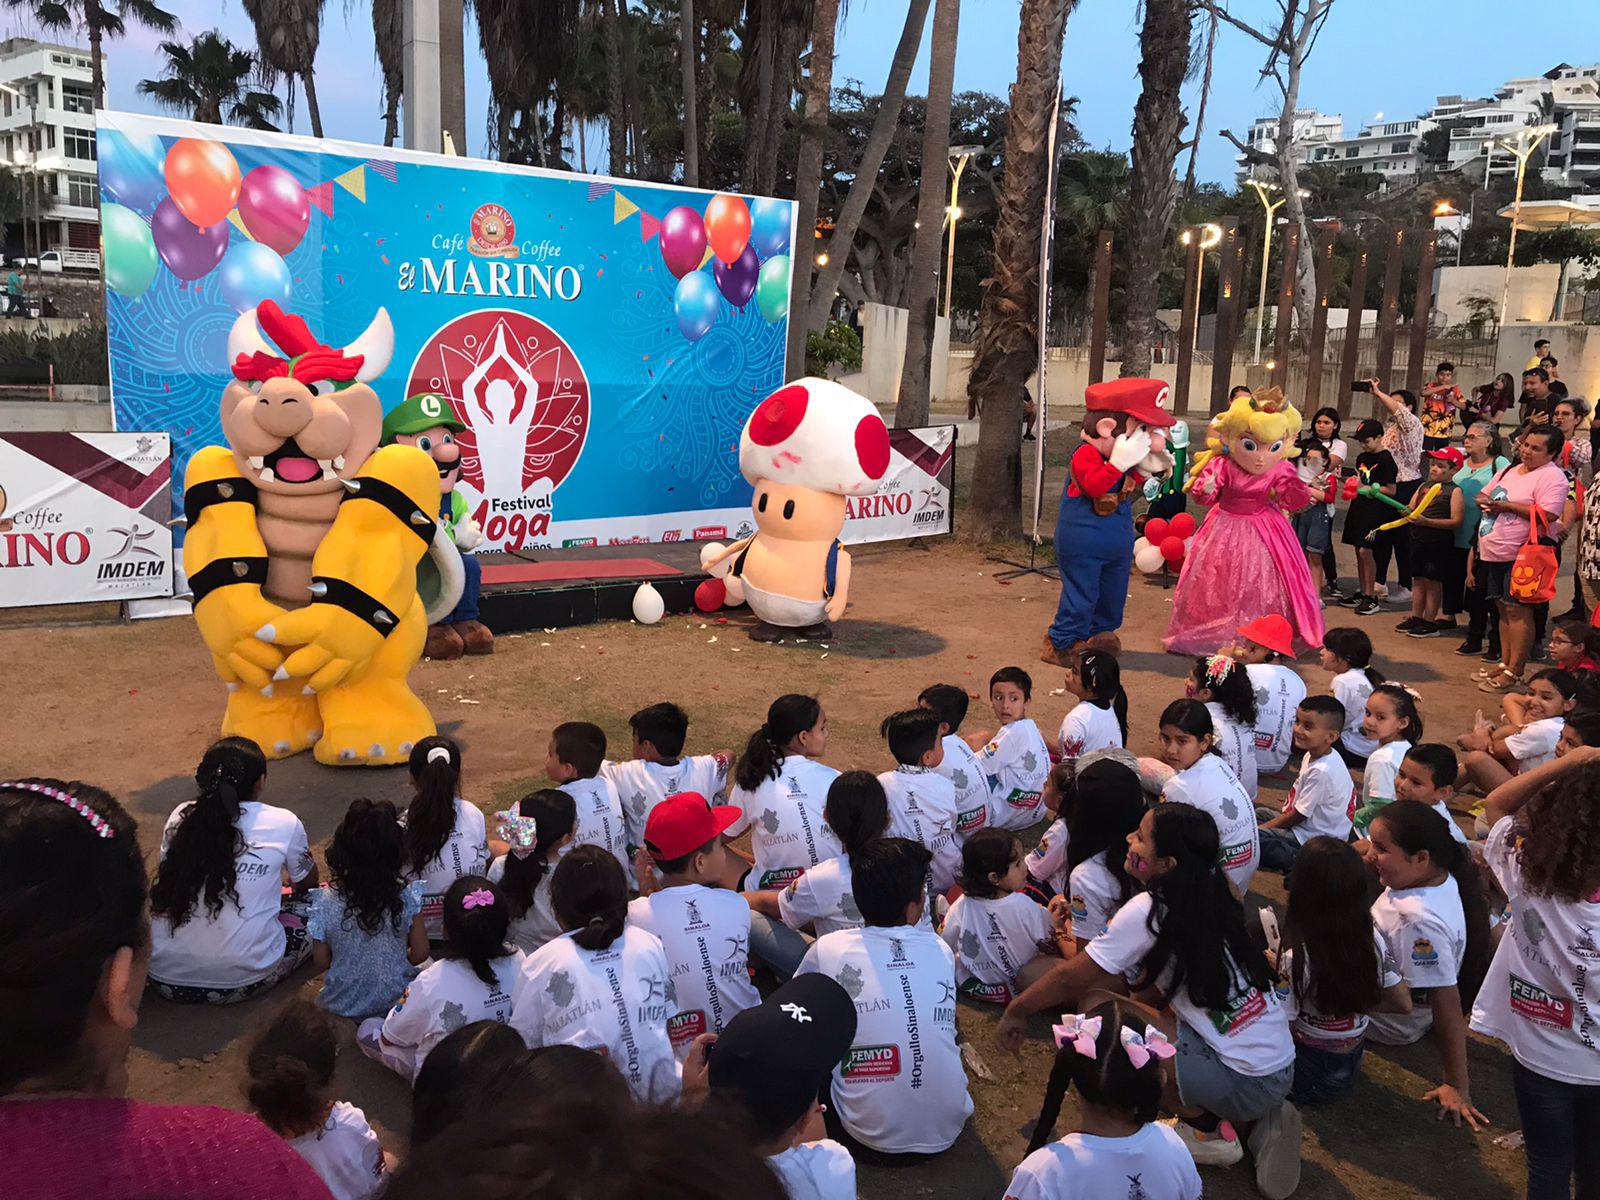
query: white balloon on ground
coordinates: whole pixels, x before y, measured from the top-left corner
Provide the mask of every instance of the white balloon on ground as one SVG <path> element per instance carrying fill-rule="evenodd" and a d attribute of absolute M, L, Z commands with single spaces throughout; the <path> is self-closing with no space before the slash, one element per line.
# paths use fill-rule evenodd
<path fill-rule="evenodd" d="M 724 559 L 714 566 L 708 566 L 709 561 L 714 557 L 722 553 L 726 548 L 721 542 L 708 542 L 702 546 L 700 553 L 700 562 L 702 569 L 707 571 L 713 578 L 725 578 L 731 569 L 733 561 L 732 557 Z"/>
<path fill-rule="evenodd" d="M 1147 543 L 1144 547 L 1136 552 L 1134 558 L 1135 566 L 1142 572 L 1148 574 L 1159 572 L 1166 563 L 1159 547 Z"/>
<path fill-rule="evenodd" d="M 651 625 L 660 621 L 665 611 L 664 598 L 650 583 L 642 583 L 632 599 L 632 610 L 634 617 L 640 624 Z"/>

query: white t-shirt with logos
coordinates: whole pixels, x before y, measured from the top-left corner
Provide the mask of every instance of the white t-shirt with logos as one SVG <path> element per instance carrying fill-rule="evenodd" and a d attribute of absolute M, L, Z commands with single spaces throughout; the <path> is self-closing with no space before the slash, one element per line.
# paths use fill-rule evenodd
<path fill-rule="evenodd" d="M 1588 1087 L 1600 1086 L 1600 1023 L 1591 994 L 1596 969 L 1600 966 L 1600 944 L 1594 931 L 1600 926 L 1600 891 L 1579 902 L 1532 894 L 1524 886 L 1517 854 L 1518 833 L 1515 818 L 1507 816 L 1495 824 L 1485 844 L 1484 858 L 1511 902 L 1512 915 L 1507 932 L 1501 938 L 1471 1014 L 1471 1029 L 1505 1042 L 1517 1060 L 1533 1072 L 1571 1084 Z"/>
<path fill-rule="evenodd" d="M 1257 793 L 1258 770 L 1255 749 L 1255 730 L 1231 717 L 1221 705 L 1213 701 L 1205 704 L 1212 720 L 1215 736 L 1214 745 L 1217 752 L 1239 780 L 1247 795 L 1253 803 Z"/>
<path fill-rule="evenodd" d="M 175 930 L 165 916 L 152 918 L 150 977 L 164 984 L 228 990 L 258 981 L 275 971 L 285 953 L 285 931 L 279 920 L 284 875 L 295 883 L 307 877 L 314 865 L 303 824 L 291 811 L 253 801 L 242 804 L 236 824 L 243 848 L 235 858 L 237 903 L 225 895 L 219 913 L 213 918 L 206 907 L 203 890 L 187 920 Z M 161 855 L 164 860 L 173 835 L 193 801 L 178 806 L 169 817 L 162 833 Z"/>
<path fill-rule="evenodd" d="M 1236 975 L 1233 992 L 1226 1009 L 1202 1009 L 1191 1000 L 1186 985 L 1171 995 L 1170 1004 L 1177 1016 L 1208 1044 L 1222 1062 L 1238 1074 L 1253 1077 L 1273 1075 L 1294 1061 L 1295 1054 L 1287 1013 L 1272 987 L 1263 992 Z M 1142 964 L 1155 945 L 1156 936 L 1148 927 L 1154 900 L 1148 891 L 1129 900 L 1112 919 L 1105 932 L 1088 944 L 1084 951 L 1104 970 L 1133 982 L 1142 978 Z"/>
<path fill-rule="evenodd" d="M 544 873 L 535 887 L 529 907 L 523 915 L 510 922 L 507 937 L 509 942 L 526 953 L 530 953 L 561 934 L 562 930 L 553 908 L 551 880 L 556 864 L 548 861 Z M 486 875 L 492 882 L 501 883 L 505 874 L 506 855 L 495 858 Z"/>
<path fill-rule="evenodd" d="M 680 1070 L 667 1033 L 667 1021 L 676 1010 L 670 969 L 659 937 L 630 924 L 606 949 L 588 950 L 577 945 L 568 932 L 527 957 L 514 988 L 512 1025 L 532 1048 L 565 1043 L 606 1054 L 621 1073 L 636 1098 L 649 1104 L 674 1102 L 681 1089 Z"/>
<path fill-rule="evenodd" d="M 443 896 L 456 879 L 464 875 L 484 873 L 489 863 L 486 822 L 483 812 L 459 797 L 454 800 L 455 814 L 452 829 L 440 851 L 423 869 L 410 871 L 408 879 L 422 881 L 424 891 L 422 914 L 428 938 L 436 940 L 442 937 Z"/>
<path fill-rule="evenodd" d="M 956 955 L 956 974 L 958 989 L 975 998 L 1005 1005 L 1021 990 L 1017 985 L 1018 972 L 1030 961 L 1054 946 L 1053 929 L 1048 910 L 1022 893 L 1016 892 L 995 898 L 980 898 L 965 893 L 950 906 L 940 934 Z"/>
<path fill-rule="evenodd" d="M 842 853 L 809 869 L 779 893 L 780 916 L 786 925 L 797 930 L 811 925 L 817 937 L 842 929 L 861 928 L 865 922 L 855 902 L 852 887 L 852 868 L 848 854 Z M 931 930 L 930 904 L 925 903 L 918 927 Z"/>
<path fill-rule="evenodd" d="M 942 738 L 943 758 L 936 772 L 950 780 L 956 791 L 957 807 L 957 831 L 963 837 L 989 825 L 994 820 L 993 803 L 988 782 L 975 752 L 958 735 L 951 733 Z"/>
<path fill-rule="evenodd" d="M 1374 687 L 1363 668 L 1352 668 L 1335 676 L 1331 683 L 1332 694 L 1345 708 L 1345 720 L 1341 740 L 1346 749 L 1356 756 L 1366 758 L 1378 747 L 1376 740 L 1366 736 L 1362 731 L 1366 711 L 1365 704 Z"/>
<path fill-rule="evenodd" d="M 1507 749 L 1517 762 L 1518 773 L 1523 773 L 1553 760 L 1564 725 L 1564 717 L 1550 717 L 1531 722 L 1506 738 Z"/>
<path fill-rule="evenodd" d="M 647 897 L 635 898 L 629 905 L 628 922 L 660 938 L 670 966 L 675 1004 L 666 1026 L 675 1054 L 681 1062 L 687 1055 L 694 1038 L 704 1033 L 721 1033 L 733 1016 L 761 1002 L 749 975 L 748 960 L 752 909 L 741 894 L 725 889 L 690 884 L 668 887 Z"/>
<path fill-rule="evenodd" d="M 1246 890 L 1259 862 L 1259 831 L 1255 810 L 1238 779 L 1220 756 L 1209 752 L 1167 781 L 1162 790 L 1162 799 L 1167 802 L 1184 803 L 1198 808 L 1212 816 L 1219 832 L 1219 863 L 1230 880 L 1241 893 Z"/>
<path fill-rule="evenodd" d="M 1356 803 L 1356 790 L 1348 769 L 1337 752 L 1331 750 L 1317 759 L 1305 754 L 1297 777 L 1284 803 L 1283 812 L 1295 811 L 1305 818 L 1290 830 L 1302 846 L 1314 836 L 1329 836 L 1344 841 L 1349 839 Z"/>
<path fill-rule="evenodd" d="M 1307 694 L 1306 684 L 1297 672 L 1287 665 L 1270 662 L 1246 665 L 1247 672 L 1256 698 L 1257 716 L 1254 733 L 1254 746 L 1259 774 L 1268 774 L 1283 770 L 1293 752 L 1293 727 L 1296 710 Z"/>
<path fill-rule="evenodd" d="M 1372 905 L 1374 923 L 1402 980 L 1415 992 L 1455 986 L 1466 947 L 1466 925 L 1459 889 L 1452 876 L 1437 885 L 1400 890 L 1386 889 Z M 1433 1023 L 1431 1003 L 1415 1003 L 1410 1014 L 1373 1014 L 1369 1024 L 1369 1037 L 1383 1044 L 1410 1044 L 1424 1035 Z"/>
<path fill-rule="evenodd" d="M 1199 1200 L 1203 1188 L 1192 1157 L 1171 1127 L 1151 1122 L 1129 1137 L 1106 1137 L 1074 1132 L 1031 1153 L 1016 1169 L 1005 1191 L 1005 1200 Z"/>
<path fill-rule="evenodd" d="M 1364 768 L 1360 793 L 1362 805 L 1377 801 L 1389 802 L 1395 800 L 1395 781 L 1405 756 L 1410 750 L 1413 743 L 1402 738 L 1380 745 L 1369 754 Z"/>
<path fill-rule="evenodd" d="M 1071 870 L 1067 889 L 1074 938 L 1092 940 L 1104 932 L 1110 921 L 1123 904 L 1122 884 L 1107 865 L 1107 855 L 1114 851 L 1103 851 L 1081 862 Z"/>
<path fill-rule="evenodd" d="M 824 818 L 826 796 L 839 772 L 830 766 L 798 754 L 783 758 L 778 779 L 765 779 L 753 792 L 736 786 L 729 793 L 729 803 L 740 809 L 741 817 L 726 831 L 730 838 L 750 829 L 754 865 L 744 884 L 746 891 L 767 890 L 784 887 L 812 866 L 840 854 L 842 848 Z"/>
<path fill-rule="evenodd" d="M 768 1165 L 778 1177 L 789 1200 L 857 1200 L 856 1169 L 854 1160 L 845 1146 L 829 1138 L 817 1141 L 801 1143 L 767 1159 Z"/>
<path fill-rule="evenodd" d="M 1114 711 L 1111 707 L 1102 707 L 1088 700 L 1080 700 L 1065 716 L 1060 730 L 1058 743 L 1063 760 L 1075 760 L 1083 755 L 1099 749 L 1124 747 L 1124 739 Z"/>
<path fill-rule="evenodd" d="M 1056 818 L 1025 860 L 1025 866 L 1031 878 L 1046 886 L 1052 895 L 1064 893 L 1068 873 L 1067 854 L 1070 839 L 1067 824 L 1064 818 Z"/>
<path fill-rule="evenodd" d="M 957 1139 L 973 1107 L 955 1034 L 956 995 L 954 955 L 932 931 L 909 926 L 873 927 L 833 932 L 817 940 L 807 952 L 795 974 L 820 973 L 837 980 L 855 1003 L 859 1021 L 854 1042 L 832 1074 L 832 1100 L 845 1129 L 862 1144 L 885 1153 L 940 1153 Z"/>
<path fill-rule="evenodd" d="M 1294 951 L 1286 947 L 1280 956 L 1278 994 L 1289 1012 L 1295 1041 L 1327 1052 L 1345 1053 L 1355 1049 L 1364 1037 L 1369 1024 L 1369 1016 L 1363 1013 L 1330 1015 L 1322 1012 L 1308 999 L 1303 1000 L 1292 991 Z M 1398 985 L 1401 978 L 1387 943 L 1374 927 L 1373 936 L 1377 958 L 1379 987 L 1385 989 Z"/>
<path fill-rule="evenodd" d="M 1043 788 L 1051 767 L 1048 750 L 1034 720 L 1022 718 L 1000 728 L 977 754 L 979 765 L 989 782 L 993 820 L 991 824 L 999 827 L 1019 830 L 1031 828 L 1044 813 L 1041 802 Z"/>
<path fill-rule="evenodd" d="M 620 762 L 606 761 L 601 767 L 601 777 L 613 783 L 621 801 L 627 833 L 627 848 L 630 856 L 643 844 L 644 828 L 650 812 L 668 796 L 685 792 L 698 793 L 715 806 L 726 789 L 728 758 L 721 754 L 684 757 L 671 765 L 635 759 Z"/>
<path fill-rule="evenodd" d="M 419 974 L 382 1022 L 382 1039 L 390 1045 L 416 1047 L 415 1066 L 418 1071 L 436 1043 L 463 1026 L 484 1020 L 510 1023 L 513 1012 L 513 988 L 524 959 L 522 951 L 515 951 L 491 962 L 496 982 L 493 986 L 481 980 L 468 962 L 458 959 L 436 959 Z"/>
<path fill-rule="evenodd" d="M 889 816 L 887 835 L 917 841 L 929 849 L 933 856 L 930 871 L 934 892 L 944 892 L 956 882 L 961 866 L 961 846 L 964 841 L 956 832 L 957 800 L 952 782 L 932 769 L 901 766 L 877 776 L 886 793 Z"/>
<path fill-rule="evenodd" d="M 576 779 L 560 784 L 560 790 L 573 797 L 576 810 L 576 823 L 570 848 L 582 845 L 594 845 L 611 852 L 631 881 L 632 877 L 628 830 L 616 786 L 602 774 L 593 777 Z"/>
<path fill-rule="evenodd" d="M 323 1125 L 317 1130 L 289 1140 L 288 1144 L 310 1165 L 327 1187 L 335 1200 L 364 1200 L 377 1194 L 386 1180 L 382 1145 L 360 1109 L 346 1102 L 335 1102 Z"/>

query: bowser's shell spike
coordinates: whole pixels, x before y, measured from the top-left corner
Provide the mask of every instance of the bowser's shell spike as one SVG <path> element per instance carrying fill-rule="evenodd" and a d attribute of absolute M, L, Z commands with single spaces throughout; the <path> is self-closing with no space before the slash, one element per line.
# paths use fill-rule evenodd
<path fill-rule="evenodd" d="M 856 496 L 872 494 L 888 469 L 890 454 L 889 432 L 874 405 L 864 397 L 832 381 L 809 376 L 782 387 L 762 401 L 747 421 L 740 438 L 740 471 L 751 484 L 763 479 L 833 494 Z"/>

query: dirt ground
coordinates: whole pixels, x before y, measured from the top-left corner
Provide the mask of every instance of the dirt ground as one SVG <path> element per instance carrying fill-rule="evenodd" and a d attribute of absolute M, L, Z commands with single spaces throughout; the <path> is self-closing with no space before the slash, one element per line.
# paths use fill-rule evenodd
<path fill-rule="evenodd" d="M 586 719 L 605 728 L 615 754 L 628 752 L 627 714 L 646 703 L 672 698 L 691 713 L 690 752 L 740 747 L 773 697 L 788 690 L 819 694 L 830 717 L 830 763 L 882 770 L 891 763 L 875 730 L 884 713 L 913 704 L 919 688 L 937 680 L 962 684 L 975 696 L 971 724 L 986 721 L 986 677 L 998 666 L 1021 663 L 1036 679 L 1032 714 L 1048 734 L 1068 708 L 1058 671 L 1035 660 L 1058 595 L 1056 582 L 1033 575 L 998 584 L 995 564 L 970 546 L 863 548 L 857 555 L 850 613 L 830 645 L 757 646 L 735 624 L 672 616 L 654 628 L 616 623 L 502 638 L 492 659 L 418 666 L 412 683 L 466 752 L 465 796 L 491 812 L 535 785 L 549 727 L 563 719 Z M 116 792 L 136 816 L 152 855 L 163 819 L 192 792 L 189 773 L 218 726 L 224 696 L 189 620 L 119 626 L 0 630 L 5 682 L 0 697 L 0 776 L 17 773 L 84 778 Z M 1471 1044 L 1472 1095 L 1494 1126 L 1478 1135 L 1440 1123 L 1418 1098 L 1438 1075 L 1432 1047 L 1370 1048 L 1357 1092 L 1333 1108 L 1306 1112 L 1304 1198 L 1489 1197 L 1521 1193 L 1523 1156 L 1496 1141 L 1517 1127 L 1507 1056 L 1491 1042 Z M 861 1194 L 868 1198 L 1001 1196 L 1041 1100 L 1050 1055 L 1045 1024 L 1018 1060 L 996 1051 L 990 1036 L 996 1013 L 963 1005 L 958 1022 L 992 1077 L 972 1080 L 977 1115 L 953 1149 L 933 1160 L 895 1167 L 861 1164 Z M 242 1039 L 286 994 L 313 994 L 320 984 L 306 970 L 269 997 L 230 1008 L 181 1007 L 147 996 L 131 1065 L 133 1096 L 241 1107 Z M 1421 688 L 1430 733 L 1443 739 L 1468 727 L 1484 697 L 1466 683 L 1478 661 L 1455 657 L 1453 639 L 1410 640 L 1392 629 L 1399 613 L 1365 619 L 1385 674 Z M 1181 692 L 1187 664 L 1160 651 L 1171 591 L 1135 577 L 1123 637 L 1135 752 L 1154 753 L 1156 713 Z M 303 757 L 272 766 L 266 799 L 299 812 L 319 854 L 352 797 L 367 795 L 407 802 L 409 790 L 403 770 L 335 771 Z M 393 1149 L 403 1149 L 409 1096 L 397 1078 L 360 1055 L 348 1030 L 338 1095 L 362 1107 Z M 1253 1177 L 1244 1166 L 1204 1172 L 1208 1196 L 1254 1196 Z M 1312 690 L 1326 690 L 1328 677 L 1312 663 L 1300 666 Z M 1277 876 L 1262 876 L 1256 890 L 1281 901 Z M 1343 610 L 1329 610 L 1332 624 L 1358 621 Z M 1286 784 L 1263 780 L 1264 802 Z"/>

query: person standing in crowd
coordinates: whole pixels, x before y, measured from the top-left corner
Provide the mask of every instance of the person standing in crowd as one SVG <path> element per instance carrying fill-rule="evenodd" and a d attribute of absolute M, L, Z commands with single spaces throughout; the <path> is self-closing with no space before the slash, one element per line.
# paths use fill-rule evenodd
<path fill-rule="evenodd" d="M 1542 360 L 1550 356 L 1551 344 L 1549 340 L 1540 338 L 1534 342 L 1532 354 L 1525 365 L 1525 370 L 1531 370 L 1541 365 Z"/>
<path fill-rule="evenodd" d="M 1544 420 L 1549 419 L 1552 400 L 1552 391 L 1549 372 L 1543 366 L 1533 365 L 1522 374 L 1523 389 L 1519 403 L 1519 419 L 1523 424 L 1531 419 Z"/>
<path fill-rule="evenodd" d="M 1416 412 L 1417 400 L 1411 392 L 1401 388 L 1391 395 L 1383 391 L 1377 378 L 1370 381 L 1373 397 L 1386 411 L 1382 444 L 1394 460 L 1397 471 L 1394 498 L 1408 506 L 1422 483 L 1421 459 L 1425 437 L 1423 425 Z M 1407 604 L 1411 598 L 1410 527 L 1404 525 L 1377 535 L 1374 548 L 1377 584 L 1385 584 L 1391 555 L 1396 565 L 1398 586 L 1388 590 L 1387 599 L 1393 604 Z"/>
<path fill-rule="evenodd" d="M 1510 373 L 1502 372 L 1490 383 L 1481 385 L 1475 389 L 1463 414 L 1463 420 L 1468 426 L 1477 421 L 1485 421 L 1497 425 L 1500 416 L 1510 409 L 1517 399 L 1516 381 Z"/>
<path fill-rule="evenodd" d="M 1326 469 L 1329 477 L 1337 484 L 1341 468 L 1350 456 L 1348 444 L 1340 435 L 1340 415 L 1334 407 L 1323 407 L 1318 410 L 1312 420 L 1312 434 L 1328 448 Z M 1331 524 L 1335 514 L 1336 489 L 1329 497 L 1326 507 L 1330 525 L 1329 544 L 1322 554 L 1323 579 L 1323 592 L 1331 598 L 1338 598 L 1338 570 L 1331 530 Z"/>
<path fill-rule="evenodd" d="M 1449 443 L 1457 416 L 1464 404 L 1464 396 L 1454 380 L 1454 363 L 1442 360 L 1437 366 L 1434 380 L 1425 385 L 1422 390 L 1423 412 L 1421 418 L 1424 428 L 1424 447 L 1428 450 L 1441 449 Z"/>
<path fill-rule="evenodd" d="M 1486 598 L 1483 574 L 1479 572 L 1472 585 L 1468 585 L 1469 563 L 1478 543 L 1483 514 L 1477 504 L 1478 495 L 1490 480 L 1510 465 L 1503 453 L 1498 429 L 1489 418 L 1469 426 L 1463 441 L 1465 461 L 1453 477 L 1463 501 L 1463 519 L 1454 532 L 1455 555 L 1444 587 L 1443 618 L 1451 623 L 1456 613 L 1464 607 L 1469 617 L 1465 639 L 1455 652 L 1464 656 L 1484 654 L 1486 639 L 1488 649 L 1487 662 L 1499 661 L 1499 629 L 1497 608 Z M 1600 529 L 1596 529 L 1596 568 L 1600 576 Z"/>
<path fill-rule="evenodd" d="M 1581 427 L 1589 412 L 1587 404 L 1580 398 L 1560 397 L 1553 406 L 1552 422 L 1564 436 L 1564 446 L 1556 461 L 1568 477 L 1570 486 L 1559 535 L 1561 546 L 1565 545 L 1569 532 L 1580 527 L 1579 545 L 1581 554 L 1581 524 L 1587 507 L 1586 494 L 1593 481 L 1592 447 L 1587 434 Z M 1573 574 L 1573 597 L 1571 607 L 1562 615 L 1569 619 L 1588 620 L 1589 613 L 1583 601 L 1581 575 L 1576 568 Z M 1543 631 L 1541 627 L 1539 642 L 1543 642 Z M 1558 547 L 1558 557 L 1562 556 L 1562 549 Z"/>

